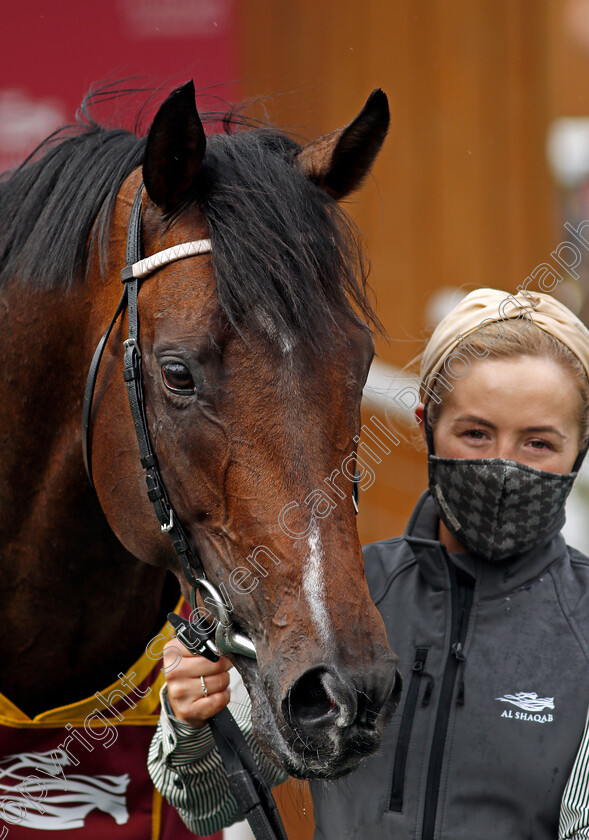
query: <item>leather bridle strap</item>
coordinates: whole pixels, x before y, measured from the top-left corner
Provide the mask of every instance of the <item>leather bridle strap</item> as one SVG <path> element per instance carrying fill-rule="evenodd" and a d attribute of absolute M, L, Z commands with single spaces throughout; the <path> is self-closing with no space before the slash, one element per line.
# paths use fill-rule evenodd
<path fill-rule="evenodd" d="M 127 290 L 129 336 L 124 342 L 124 378 L 127 385 L 130 407 L 139 445 L 141 464 L 145 470 L 149 497 L 152 502 L 162 530 L 170 534 L 188 580 L 194 588 L 207 587 L 206 575 L 199 557 L 195 554 L 169 501 L 160 475 L 156 457 L 151 446 L 146 417 L 142 383 L 138 309 L 137 305 L 140 277 L 144 276 L 142 269 L 150 260 L 142 260 L 141 247 L 141 185 L 136 195 L 131 214 L 127 244 L 126 265 L 121 274 Z M 257 840 L 288 840 L 277 807 L 270 790 L 260 772 L 242 733 L 228 710 L 224 709 L 208 721 L 225 766 L 232 791 Z M 168 249 L 159 255 L 176 259 L 196 253 L 203 253 L 204 249 L 178 255 L 177 249 Z M 150 272 L 163 263 L 155 260 Z M 197 572 L 200 580 L 194 578 L 193 570 Z"/>
<path fill-rule="evenodd" d="M 277 806 L 270 789 L 262 775 L 246 740 L 229 710 L 225 708 L 208 720 L 211 731 L 225 768 L 232 792 L 243 815 L 257 840 L 288 840 Z"/>
<path fill-rule="evenodd" d="M 131 412 L 137 437 L 142 465 L 146 472 L 147 493 L 154 507 L 162 532 L 169 533 L 178 556 L 186 579 L 192 587 L 197 587 L 200 579 L 206 577 L 202 563 L 187 538 L 181 523 L 175 515 L 162 481 L 157 460 L 152 448 L 147 425 L 142 383 L 137 300 L 140 280 L 163 265 L 199 253 L 205 253 L 210 250 L 210 241 L 206 240 L 184 243 L 156 254 L 142 261 L 141 221 L 142 184 L 135 195 L 129 222 L 126 249 L 126 265 L 121 273 L 124 287 L 119 303 L 111 321 L 96 347 L 88 373 L 83 401 L 82 418 L 82 444 L 84 465 L 92 487 L 93 483 L 90 436 L 91 430 L 91 414 L 97 374 L 106 344 L 117 320 L 124 311 L 128 309 L 128 337 L 125 341 L 124 372 Z"/>
<path fill-rule="evenodd" d="M 104 350 L 111 332 L 119 316 L 126 309 L 127 288 L 125 287 L 114 315 L 108 327 L 102 336 L 96 348 L 89 368 L 83 400 L 82 417 L 82 449 L 84 466 L 92 487 L 94 487 L 92 471 L 92 463 L 90 445 L 91 412 L 95 387 L 98 371 Z"/>
<path fill-rule="evenodd" d="M 142 380 L 141 355 L 139 340 L 139 317 L 137 301 L 140 281 L 164 265 L 192 256 L 210 252 L 212 244 L 208 238 L 181 243 L 142 259 L 141 222 L 141 207 L 143 188 L 142 184 L 136 193 L 129 219 L 126 249 L 126 264 L 121 273 L 125 287 L 113 318 L 95 350 L 87 378 L 83 402 L 82 431 L 82 442 L 84 462 L 90 482 L 93 487 L 90 439 L 92 403 L 99 366 L 106 344 L 119 315 L 128 308 L 128 336 L 124 343 L 124 378 L 126 383 L 130 408 L 139 447 L 141 464 L 145 471 L 148 496 L 154 507 L 162 532 L 169 533 L 181 564 L 184 575 L 191 588 L 191 600 L 195 609 L 195 589 L 204 590 L 209 597 L 205 601 L 213 606 L 218 615 L 217 628 L 199 632 L 202 637 L 206 636 L 207 652 L 202 653 L 214 661 L 218 658 L 216 649 L 223 653 L 232 652 L 255 658 L 255 646 L 249 638 L 235 629 L 220 593 L 206 578 L 202 562 L 189 540 L 171 504 L 161 477 L 157 460 L 151 444 L 147 422 Z M 211 644 L 214 635 L 216 648 Z"/>
<path fill-rule="evenodd" d="M 83 401 L 82 440 L 84 463 L 92 486 L 90 439 L 91 412 L 97 374 L 105 346 L 119 316 L 128 309 L 128 336 L 124 343 L 124 374 L 131 412 L 139 447 L 141 464 L 145 471 L 148 496 L 152 503 L 162 531 L 170 534 L 185 576 L 191 587 L 191 600 L 195 601 L 195 589 L 202 589 L 219 599 L 218 593 L 207 579 L 201 560 L 193 549 L 169 500 L 160 473 L 157 459 L 152 447 L 148 429 L 143 391 L 139 334 L 138 296 L 140 280 L 162 266 L 182 258 L 210 251 L 210 240 L 201 240 L 180 244 L 142 260 L 141 223 L 141 207 L 143 187 L 141 183 L 134 200 L 129 223 L 126 250 L 126 267 L 121 271 L 124 290 L 114 315 L 96 349 L 89 369 Z M 258 840 L 288 840 L 270 790 L 259 770 L 243 735 L 228 710 L 224 709 L 210 721 L 212 731 L 226 768 L 232 791 Z M 189 648 L 214 661 L 219 657 L 209 646 L 216 631 L 194 626 L 179 616 L 174 616 L 171 623 Z M 251 641 L 243 637 L 243 644 L 235 644 L 242 636 L 233 632 L 233 646 L 226 649 L 255 657 L 255 649 Z M 224 639 L 217 628 L 217 645 Z M 222 627 L 219 621 L 219 628 L 228 632 L 230 625 Z"/>
<path fill-rule="evenodd" d="M 143 391 L 139 334 L 138 296 L 140 277 L 134 275 L 133 267 L 142 260 L 141 225 L 141 205 L 143 184 L 138 189 L 132 208 L 128 231 L 126 254 L 126 266 L 120 274 L 127 290 L 128 336 L 124 343 L 124 379 L 126 383 L 130 408 L 139 447 L 141 464 L 145 471 L 148 497 L 152 503 L 162 531 L 169 534 L 187 580 L 194 587 L 198 586 L 198 579 L 206 576 L 201 560 L 193 549 L 169 500 L 161 476 L 157 459 L 152 447 L 148 429 Z"/>

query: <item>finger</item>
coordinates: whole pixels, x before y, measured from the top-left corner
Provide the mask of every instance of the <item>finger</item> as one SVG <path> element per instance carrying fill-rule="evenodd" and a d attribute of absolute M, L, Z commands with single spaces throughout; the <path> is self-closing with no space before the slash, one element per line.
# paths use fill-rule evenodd
<path fill-rule="evenodd" d="M 167 678 L 167 676 L 178 668 L 186 658 L 185 649 L 179 642 L 171 641 L 164 646 L 162 654 L 162 670 Z"/>
<path fill-rule="evenodd" d="M 222 673 L 205 677 L 203 675 L 199 680 L 201 696 L 207 697 L 217 692 L 221 692 L 225 690 L 229 687 L 230 679 L 226 671 Z"/>
<path fill-rule="evenodd" d="M 175 651 L 184 658 L 191 659 L 203 659 L 217 670 L 228 670 L 233 666 L 231 661 L 226 656 L 220 656 L 218 662 L 212 662 L 208 659 L 192 652 L 176 637 L 171 638 L 173 639 L 168 640 L 164 646 L 163 651 L 164 656 L 171 651 Z"/>
<path fill-rule="evenodd" d="M 174 636 L 168 640 L 164 646 L 164 653 L 167 648 L 175 647 L 184 656 L 199 656 L 199 653 L 194 653 L 176 636 Z M 224 662 L 226 670 L 233 667 L 231 661 L 225 656 L 219 656 L 219 662 Z"/>
<path fill-rule="evenodd" d="M 174 673 L 169 676 L 166 671 L 166 679 L 198 679 L 202 676 L 207 677 L 217 674 L 221 674 L 228 675 L 228 672 L 224 665 L 219 666 L 219 663 L 213 663 L 201 657 L 186 659 L 182 659 Z"/>
<path fill-rule="evenodd" d="M 229 676 L 225 671 L 221 674 L 206 677 L 178 679 L 172 682 L 168 683 L 167 691 L 172 704 L 178 705 L 182 704 L 185 706 L 205 697 L 211 696 L 216 693 L 225 691 L 229 686 Z M 204 692 L 203 689 L 203 680 L 204 682 Z"/>
<path fill-rule="evenodd" d="M 176 675 L 189 673 L 193 676 L 205 675 L 227 671 L 232 667 L 232 663 L 226 657 L 222 657 L 216 662 L 212 662 L 208 659 L 199 655 L 192 654 L 179 640 L 173 639 L 166 643 L 163 650 L 163 669 L 167 677 L 169 673 L 176 671 Z"/>
<path fill-rule="evenodd" d="M 173 712 L 177 718 L 196 727 L 201 727 L 206 721 L 224 708 L 230 700 L 230 692 L 228 688 L 224 691 L 215 693 L 208 697 L 199 699 L 189 706 L 182 705 L 178 707 L 178 711 Z"/>

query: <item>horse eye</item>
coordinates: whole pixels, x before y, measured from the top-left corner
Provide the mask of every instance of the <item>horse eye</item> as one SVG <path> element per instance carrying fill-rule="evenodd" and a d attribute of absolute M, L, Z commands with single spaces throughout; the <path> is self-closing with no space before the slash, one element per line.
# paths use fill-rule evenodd
<path fill-rule="evenodd" d="M 164 383 L 168 389 L 175 393 L 186 395 L 192 395 L 195 391 L 195 384 L 189 371 L 185 365 L 178 362 L 172 362 L 162 365 L 162 376 Z"/>

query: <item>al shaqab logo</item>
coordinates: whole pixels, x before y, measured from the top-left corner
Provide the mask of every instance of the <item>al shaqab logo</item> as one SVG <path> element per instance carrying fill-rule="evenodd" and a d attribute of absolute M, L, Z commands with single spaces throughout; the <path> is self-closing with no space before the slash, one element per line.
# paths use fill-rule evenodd
<path fill-rule="evenodd" d="M 536 692 L 519 692 L 515 694 L 506 694 L 501 697 L 494 698 L 503 703 L 507 703 L 517 707 L 522 710 L 514 712 L 513 709 L 506 709 L 502 712 L 501 717 L 542 723 L 553 722 L 553 714 L 541 714 L 546 709 L 555 710 L 554 697 L 550 697 L 540 698 Z"/>

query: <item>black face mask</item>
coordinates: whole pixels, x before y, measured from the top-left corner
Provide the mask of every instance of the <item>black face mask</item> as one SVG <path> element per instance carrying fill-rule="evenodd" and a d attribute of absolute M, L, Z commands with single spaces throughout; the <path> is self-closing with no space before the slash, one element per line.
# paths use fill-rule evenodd
<path fill-rule="evenodd" d="M 499 561 L 530 549 L 560 531 L 565 521 L 565 503 L 585 454 L 586 448 L 578 455 L 571 474 L 560 474 L 547 472 L 505 459 L 462 459 L 440 458 L 433 454 L 433 435 L 425 415 L 428 456 L 429 488 L 441 519 L 449 530 L 466 549 L 490 561 Z"/>

